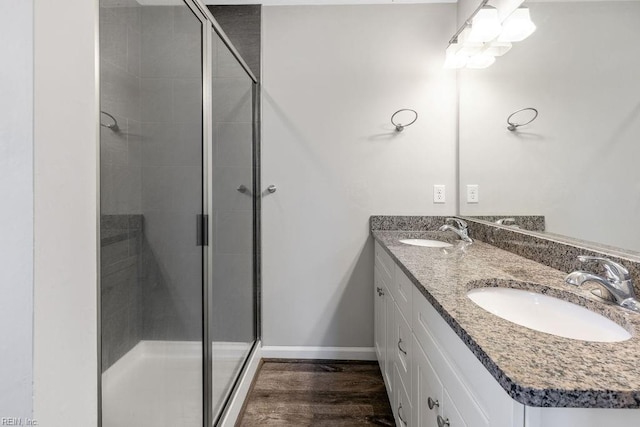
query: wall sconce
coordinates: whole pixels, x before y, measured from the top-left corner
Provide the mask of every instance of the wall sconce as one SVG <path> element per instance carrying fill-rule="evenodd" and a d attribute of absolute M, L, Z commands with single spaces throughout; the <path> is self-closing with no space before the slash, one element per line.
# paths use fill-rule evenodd
<path fill-rule="evenodd" d="M 512 42 L 518 42 L 523 40 L 534 32 L 536 28 L 530 17 L 529 9 L 525 7 L 516 8 L 502 23 L 500 19 L 500 13 L 494 6 L 488 6 L 489 0 L 483 0 L 478 7 L 451 39 L 447 48 L 444 67 L 449 69 L 468 68 L 479 69 L 488 67 L 495 62 L 495 58 L 503 55 L 512 48 Z"/>

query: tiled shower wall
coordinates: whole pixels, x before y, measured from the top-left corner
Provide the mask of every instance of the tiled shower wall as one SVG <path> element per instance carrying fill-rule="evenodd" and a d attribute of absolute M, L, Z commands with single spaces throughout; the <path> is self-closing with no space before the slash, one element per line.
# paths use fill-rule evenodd
<path fill-rule="evenodd" d="M 141 15 L 141 78 L 140 82 L 142 150 L 142 191 L 141 210 L 144 216 L 144 238 L 142 252 L 142 335 L 144 339 L 180 341 L 200 341 L 202 336 L 202 252 L 196 241 L 196 215 L 201 213 L 202 183 L 202 92 L 201 31 L 196 19 L 187 7 L 157 6 L 144 6 Z"/>
<path fill-rule="evenodd" d="M 104 371 L 142 339 L 181 340 L 201 340 L 201 250 L 196 246 L 195 220 L 201 195 L 201 62 L 192 59 L 200 56 L 201 34 L 185 7 L 142 7 L 134 0 L 102 0 L 100 9 L 101 109 L 115 117 L 119 130 L 101 127 L 101 285 L 102 368 Z M 103 124 L 111 124 L 111 118 L 101 115 Z M 184 206 L 194 206 L 193 211 L 185 212 Z M 194 236 L 186 243 L 185 235 Z"/>
<path fill-rule="evenodd" d="M 100 13 L 100 57 L 101 109 L 115 117 L 120 129 L 116 131 L 104 127 L 100 127 L 101 159 L 101 189 L 100 193 L 101 211 L 101 303 L 102 369 L 105 370 L 140 341 L 142 334 L 141 288 L 139 284 L 140 272 L 140 251 L 142 239 L 141 168 L 140 78 L 141 8 L 134 0 L 127 2 L 106 0 L 101 2 Z M 111 118 L 103 114 L 100 121 L 105 124 L 112 124 Z"/>

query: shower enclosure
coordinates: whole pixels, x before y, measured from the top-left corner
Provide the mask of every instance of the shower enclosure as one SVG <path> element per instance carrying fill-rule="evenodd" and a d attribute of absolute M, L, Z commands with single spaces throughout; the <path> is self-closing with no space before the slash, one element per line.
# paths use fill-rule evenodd
<path fill-rule="evenodd" d="M 211 426 L 219 420 L 258 337 L 257 269 L 259 220 L 259 171 L 256 117 L 257 81 L 203 5 L 193 0 L 162 1 L 100 0 L 100 250 L 101 422 L 103 427 L 146 426 Z"/>

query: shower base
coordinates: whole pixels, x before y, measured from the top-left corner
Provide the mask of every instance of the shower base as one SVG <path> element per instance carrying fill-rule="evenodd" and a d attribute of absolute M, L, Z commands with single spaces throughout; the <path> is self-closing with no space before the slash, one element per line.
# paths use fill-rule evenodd
<path fill-rule="evenodd" d="M 102 374 L 102 427 L 202 427 L 202 403 L 202 344 L 198 342 L 141 341 Z M 214 413 L 220 408 L 251 347 L 251 343 L 218 342 L 213 344 L 214 359 L 212 400 Z"/>

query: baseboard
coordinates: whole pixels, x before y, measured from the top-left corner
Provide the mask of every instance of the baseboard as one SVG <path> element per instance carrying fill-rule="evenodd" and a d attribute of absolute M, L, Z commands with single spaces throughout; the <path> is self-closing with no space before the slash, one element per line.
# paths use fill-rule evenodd
<path fill-rule="evenodd" d="M 259 340 L 255 346 L 247 362 L 246 368 L 241 377 L 235 392 L 217 425 L 224 427 L 231 427 L 235 426 L 249 392 L 254 379 L 263 357 L 262 352 L 262 346 Z"/>
<path fill-rule="evenodd" d="M 357 360 L 370 361 L 377 360 L 375 348 L 371 347 L 322 347 L 300 346 L 262 346 L 262 358 L 292 359 L 320 359 L 343 360 Z"/>

